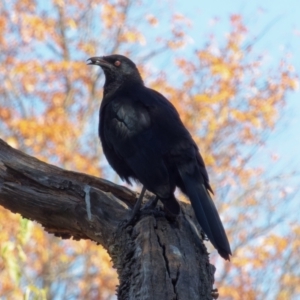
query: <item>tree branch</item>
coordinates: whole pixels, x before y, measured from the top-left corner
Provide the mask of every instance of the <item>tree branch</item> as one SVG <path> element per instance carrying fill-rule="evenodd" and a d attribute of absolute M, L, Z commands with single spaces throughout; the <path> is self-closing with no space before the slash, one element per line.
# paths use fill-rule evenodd
<path fill-rule="evenodd" d="M 209 264 L 208 254 L 196 227 L 186 213 L 181 214 L 175 223 L 168 222 L 161 210 L 142 212 L 133 226 L 123 227 L 121 221 L 126 219 L 136 198 L 136 193 L 102 179 L 79 173 L 64 170 L 40 161 L 9 146 L 4 141 L 0 140 L 0 205 L 15 213 L 19 213 L 24 217 L 39 222 L 47 231 L 63 238 L 84 239 L 90 239 L 104 246 L 109 252 L 119 276 L 118 299 L 209 299 L 215 296 L 216 292 L 212 290 L 214 267 Z M 86 190 L 90 190 L 90 220 L 88 216 L 85 200 Z"/>
<path fill-rule="evenodd" d="M 128 206 L 133 204 L 136 197 L 135 193 L 126 188 L 111 183 L 105 180 L 90 176 L 74 172 L 66 171 L 57 167 L 47 164 L 14 149 L 0 139 L 0 204 L 13 212 L 21 214 L 24 217 L 38 222 L 44 226 L 46 231 L 65 238 L 84 239 L 90 239 L 102 244 L 104 247 L 108 247 L 110 235 L 117 229 L 118 221 L 124 219 L 128 210 Z M 91 187 L 91 197 L 93 218 L 91 223 L 88 221 L 86 209 L 84 188 L 87 184 Z"/>

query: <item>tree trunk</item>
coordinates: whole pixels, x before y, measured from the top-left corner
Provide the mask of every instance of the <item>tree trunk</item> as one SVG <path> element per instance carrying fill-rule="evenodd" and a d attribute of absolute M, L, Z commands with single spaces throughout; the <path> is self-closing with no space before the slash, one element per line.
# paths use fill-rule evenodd
<path fill-rule="evenodd" d="M 185 211 L 189 211 L 189 205 L 182 205 L 184 211 L 172 224 L 167 220 L 160 208 L 150 211 L 141 212 L 135 220 L 132 226 L 124 227 L 124 221 L 129 216 L 136 199 L 136 193 L 124 187 L 119 186 L 105 180 L 79 173 L 64 170 L 40 161 L 12 148 L 0 139 L 0 205 L 15 213 L 19 213 L 25 218 L 37 221 L 44 227 L 46 231 L 62 238 L 89 239 L 104 246 L 109 252 L 119 276 L 120 284 L 117 290 L 119 299 L 144 299 L 155 300 L 176 299 L 181 300 L 204 299 L 212 299 L 217 297 L 217 293 L 213 288 L 213 281 L 214 267 L 209 263 L 208 254 L 196 226 Z"/>

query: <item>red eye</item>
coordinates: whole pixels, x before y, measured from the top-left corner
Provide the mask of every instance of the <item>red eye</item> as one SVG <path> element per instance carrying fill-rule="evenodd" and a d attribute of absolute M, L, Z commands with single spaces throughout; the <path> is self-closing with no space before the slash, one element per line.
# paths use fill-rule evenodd
<path fill-rule="evenodd" d="M 118 67 L 121 65 L 121 62 L 117 60 L 117 61 L 114 62 L 114 65 Z"/>

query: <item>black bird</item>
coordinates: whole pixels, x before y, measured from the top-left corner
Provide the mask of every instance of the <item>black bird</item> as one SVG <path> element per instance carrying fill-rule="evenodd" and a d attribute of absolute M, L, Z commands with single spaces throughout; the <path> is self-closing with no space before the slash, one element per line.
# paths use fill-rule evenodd
<path fill-rule="evenodd" d="M 189 197 L 198 221 L 208 238 L 224 259 L 230 260 L 231 251 L 227 237 L 215 206 L 208 191 L 212 192 L 204 162 L 195 143 L 190 134 L 183 124 L 178 113 L 173 105 L 160 93 L 145 86 L 136 66 L 130 59 L 121 55 L 109 55 L 111 56 L 93 57 L 88 60 L 88 64 L 101 66 L 105 74 L 105 79 L 103 98 L 100 109 L 99 134 L 104 153 L 109 163 L 122 179 L 130 183 L 131 178 L 143 183 L 143 193 L 146 189 L 152 192 L 162 201 L 166 214 L 173 217 L 180 213 L 180 207 L 174 195 L 175 188 L 178 187 Z"/>

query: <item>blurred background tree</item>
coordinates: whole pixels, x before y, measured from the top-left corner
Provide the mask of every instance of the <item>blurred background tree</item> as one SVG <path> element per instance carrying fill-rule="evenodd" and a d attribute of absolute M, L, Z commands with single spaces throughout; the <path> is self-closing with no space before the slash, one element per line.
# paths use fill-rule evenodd
<path fill-rule="evenodd" d="M 4 0 L 0 2 L 0 136 L 9 144 L 38 158 L 64 168 L 103 177 L 121 183 L 111 170 L 102 154 L 97 134 L 99 105 L 102 95 L 103 76 L 99 69 L 86 66 L 86 59 L 91 56 L 118 53 L 126 55 L 137 63 L 146 84 L 163 93 L 177 107 L 184 122 L 193 135 L 205 159 L 216 195 L 215 200 L 228 233 L 234 255 L 230 263 L 224 263 L 210 246 L 212 263 L 217 267 L 216 284 L 223 299 L 295 299 L 300 296 L 300 225 L 296 215 L 298 193 L 296 164 L 285 168 L 278 163 L 277 153 L 267 149 L 267 142 L 277 129 L 284 128 L 280 119 L 288 113 L 289 101 L 298 84 L 297 73 L 291 63 L 292 58 L 287 50 L 271 61 L 267 52 L 256 45 L 267 33 L 268 26 L 253 33 L 241 14 L 230 14 L 226 20 L 211 19 L 211 23 L 221 23 L 224 28 L 196 28 L 198 32 L 209 33 L 199 46 L 190 36 L 192 25 L 188 13 L 176 13 L 182 8 L 174 2 L 153 3 L 149 1 L 117 0 L 64 1 Z M 114 291 L 117 279 L 106 251 L 99 246 L 87 241 L 62 240 L 44 232 L 40 226 L 0 208 L 0 299 L 114 299 Z M 288 142 L 293 137 L 287 137 L 286 143 L 296 148 L 296 140 Z"/>

